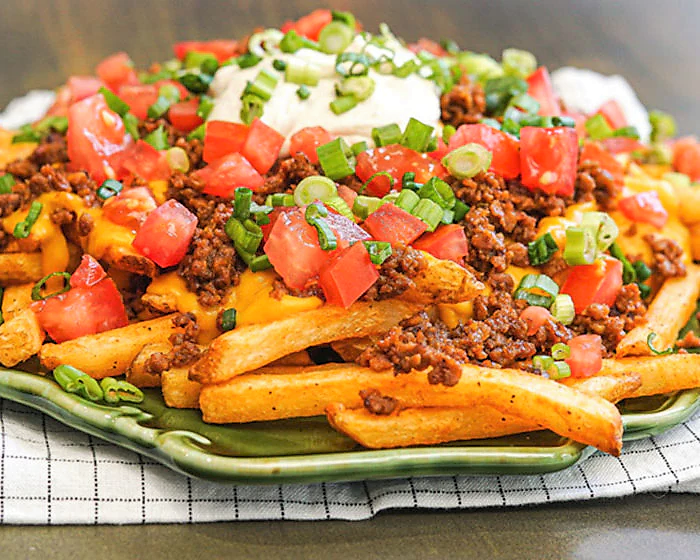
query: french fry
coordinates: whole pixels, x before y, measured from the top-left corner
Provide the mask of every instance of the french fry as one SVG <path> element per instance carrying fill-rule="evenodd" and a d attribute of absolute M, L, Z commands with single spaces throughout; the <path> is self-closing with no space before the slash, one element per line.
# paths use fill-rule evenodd
<path fill-rule="evenodd" d="M 456 303 L 470 300 L 484 291 L 484 285 L 476 279 L 472 273 L 463 267 L 451 261 L 437 258 L 427 253 L 421 252 L 427 266 L 413 279 L 415 286 L 405 292 L 400 296 L 402 300 L 425 304 L 444 303 Z"/>
<path fill-rule="evenodd" d="M 8 321 L 25 309 L 27 309 L 32 302 L 31 293 L 34 283 L 11 285 L 5 288 L 2 298 L 2 314 L 5 321 Z"/>
<path fill-rule="evenodd" d="M 691 236 L 690 241 L 692 254 L 692 258 L 696 261 L 700 261 L 700 223 L 696 223 L 689 228 Z"/>
<path fill-rule="evenodd" d="M 374 302 L 359 302 L 346 309 L 333 306 L 326 306 L 265 324 L 244 326 L 222 334 L 213 341 L 208 351 L 190 370 L 190 378 L 204 384 L 221 383 L 236 376 L 262 367 L 282 357 L 313 346 L 351 337 L 361 337 L 384 332 L 419 310 L 422 306 L 395 300 L 386 300 Z"/>
<path fill-rule="evenodd" d="M 372 344 L 372 340 L 369 338 L 351 338 L 332 342 L 331 347 L 345 362 L 353 362 L 367 348 Z"/>
<path fill-rule="evenodd" d="M 172 321 L 173 316 L 169 315 L 92 335 L 88 335 L 58 344 L 44 344 L 39 353 L 42 364 L 50 370 L 62 364 L 68 364 L 84 371 L 93 377 L 99 379 L 104 377 L 120 375 L 124 373 L 142 348 L 147 344 L 166 341 L 177 330 Z"/>
<path fill-rule="evenodd" d="M 700 223 L 700 191 L 697 187 L 689 186 L 674 185 L 674 189 L 676 190 L 678 197 L 682 202 L 679 206 L 679 216 L 682 222 L 688 225 L 694 225 Z"/>
<path fill-rule="evenodd" d="M 642 386 L 642 379 L 640 374 L 632 367 L 627 368 L 623 367 L 615 371 L 606 371 L 605 368 L 598 374 L 588 378 L 570 378 L 560 381 L 565 385 L 590 395 L 596 395 L 610 402 L 615 403 L 623 399 L 627 398 Z"/>
<path fill-rule="evenodd" d="M 624 371 L 634 372 L 640 377 L 641 383 L 640 387 L 624 397 L 629 398 L 674 392 L 679 390 L 700 387 L 700 354 L 673 354 L 664 356 L 642 357 L 635 357 L 620 359 L 604 359 L 601 374 L 606 375 L 614 375 Z"/>
<path fill-rule="evenodd" d="M 35 282 L 44 276 L 42 266 L 42 257 L 40 252 L 34 253 L 6 253 L 0 254 L 0 285 L 6 286 L 16 284 L 21 284 L 31 282 Z"/>
<path fill-rule="evenodd" d="M 140 300 L 148 307 L 162 313 L 173 313 L 178 311 L 177 298 L 174 294 L 158 294 L 144 293 Z"/>
<path fill-rule="evenodd" d="M 271 363 L 270 366 L 310 366 L 314 364 L 307 350 L 303 350 L 283 357 Z"/>
<path fill-rule="evenodd" d="M 9 368 L 28 359 L 39 351 L 44 340 L 44 333 L 39 324 L 34 312 L 29 309 L 25 309 L 15 315 L 0 326 L 0 364 Z"/>
<path fill-rule="evenodd" d="M 172 347 L 168 342 L 156 342 L 154 343 L 146 344 L 138 353 L 126 371 L 126 380 L 134 385 L 138 387 L 157 387 L 161 386 L 161 375 L 148 371 L 146 366 L 151 357 L 154 353 L 161 353 L 165 354 L 169 353 Z"/>
<path fill-rule="evenodd" d="M 188 375 L 188 367 L 182 368 L 175 368 L 162 372 L 161 377 L 163 397 L 167 406 L 175 408 L 188 408 L 195 409 L 199 408 L 199 401 L 201 388 L 201 384 L 197 382 L 189 380 Z"/>
<path fill-rule="evenodd" d="M 645 316 L 646 322 L 628 332 L 618 345 L 616 353 L 618 357 L 653 355 L 647 342 L 649 335 L 655 332 L 654 346 L 659 350 L 663 350 L 673 346 L 679 331 L 688 320 L 696 307 L 696 302 L 700 293 L 700 266 L 691 264 L 687 266 L 687 276 L 667 279 L 664 283 L 649 307 Z"/>

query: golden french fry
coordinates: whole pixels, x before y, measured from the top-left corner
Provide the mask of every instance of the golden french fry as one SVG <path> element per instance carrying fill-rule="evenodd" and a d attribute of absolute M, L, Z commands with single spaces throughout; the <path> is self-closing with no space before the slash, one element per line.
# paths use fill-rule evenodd
<path fill-rule="evenodd" d="M 190 370 L 190 378 L 205 384 L 220 383 L 246 372 L 260 368 L 282 357 L 313 346 L 351 337 L 361 337 L 385 332 L 402 320 L 412 315 L 420 309 L 419 305 L 395 300 L 385 300 L 374 302 L 357 302 L 347 309 L 333 306 L 328 306 L 304 312 L 266 324 L 243 326 L 223 334 L 213 341 L 208 351 Z"/>
<path fill-rule="evenodd" d="M 689 186 L 673 185 L 678 195 L 678 197 L 682 202 L 679 206 L 679 216 L 682 222 L 688 225 L 694 225 L 700 223 L 700 191 L 697 187 Z"/>
<path fill-rule="evenodd" d="M 156 294 L 146 293 L 141 297 L 141 301 L 149 308 L 164 313 L 173 313 L 178 311 L 177 298 L 174 294 Z"/>
<path fill-rule="evenodd" d="M 700 223 L 696 223 L 689 228 L 691 236 L 690 241 L 692 254 L 692 258 L 696 261 L 700 261 Z"/>
<path fill-rule="evenodd" d="M 307 350 L 303 350 L 283 357 L 271 363 L 270 366 L 310 366 L 314 364 Z"/>
<path fill-rule="evenodd" d="M 633 368 L 610 372 L 604 370 L 593 376 L 588 378 L 570 378 L 560 381 L 570 387 L 590 395 L 596 395 L 610 402 L 615 403 L 623 399 L 627 398 L 642 386 L 642 378 Z"/>
<path fill-rule="evenodd" d="M 44 340 L 44 333 L 39 324 L 34 312 L 29 309 L 25 309 L 15 315 L 0 326 L 0 364 L 9 368 L 28 359 L 39 351 Z"/>
<path fill-rule="evenodd" d="M 21 284 L 31 282 L 35 282 L 43 277 L 42 258 L 41 253 L 36 253 L 6 253 L 0 254 L 0 285 L 8 286 L 6 285 Z"/>
<path fill-rule="evenodd" d="M 159 353 L 168 354 L 173 347 L 167 342 L 157 342 L 146 344 L 138 353 L 126 371 L 126 380 L 134 385 L 138 387 L 157 387 L 161 385 L 161 375 L 148 371 L 146 366 L 151 357 L 155 353 Z"/>
<path fill-rule="evenodd" d="M 664 283 L 649 307 L 645 316 L 646 322 L 628 332 L 618 345 L 616 353 L 618 357 L 653 355 L 647 342 L 649 335 L 655 332 L 654 346 L 659 350 L 664 350 L 674 345 L 679 331 L 688 320 L 696 307 L 696 302 L 700 293 L 700 266 L 691 264 L 687 268 L 687 276 L 667 279 Z"/>
<path fill-rule="evenodd" d="M 172 321 L 173 314 L 92 335 L 88 335 L 58 344 L 44 344 L 39 353 L 42 364 L 50 370 L 62 364 L 68 364 L 84 371 L 95 378 L 120 375 L 124 373 L 142 348 L 148 343 L 165 342 L 177 330 Z"/>
<path fill-rule="evenodd" d="M 110 246 L 101 258 L 114 268 L 143 276 L 155 277 L 157 273 L 157 268 L 154 262 L 150 259 L 137 253 L 131 248 L 126 249 L 122 247 L 114 246 Z"/>
<path fill-rule="evenodd" d="M 368 347 L 372 344 L 371 338 L 351 338 L 332 342 L 331 347 L 345 362 L 353 362 Z"/>
<path fill-rule="evenodd" d="M 625 371 L 635 372 L 641 378 L 641 386 L 630 394 L 624 397 L 629 398 L 667 393 L 690 388 L 700 387 L 700 354 L 673 354 L 664 356 L 642 357 L 634 357 L 619 359 L 607 359 L 603 361 L 602 375 L 612 375 Z"/>
<path fill-rule="evenodd" d="M 5 288 L 2 298 L 2 315 L 5 321 L 9 321 L 13 317 L 25 309 L 27 309 L 32 302 L 31 293 L 34 283 L 12 285 Z"/>
<path fill-rule="evenodd" d="M 175 368 L 162 372 L 161 377 L 163 397 L 167 406 L 175 408 L 191 408 L 195 409 L 199 408 L 199 401 L 201 386 L 198 382 L 189 380 L 188 375 L 188 367 L 182 368 Z"/>

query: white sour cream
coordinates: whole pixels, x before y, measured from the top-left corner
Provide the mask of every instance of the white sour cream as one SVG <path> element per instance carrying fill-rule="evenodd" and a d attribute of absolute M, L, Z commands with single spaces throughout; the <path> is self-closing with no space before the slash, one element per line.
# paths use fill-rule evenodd
<path fill-rule="evenodd" d="M 265 103 L 262 121 L 286 137 L 283 154 L 287 152 L 289 138 L 296 132 L 306 127 L 321 126 L 334 136 L 343 136 L 349 143 L 365 141 L 371 144 L 371 130 L 376 127 L 396 123 L 403 129 L 411 117 L 438 129 L 440 114 L 440 91 L 433 82 L 415 74 L 403 78 L 377 73 L 371 68 L 369 74 L 375 82 L 374 92 L 369 98 L 343 114 L 337 115 L 330 110 L 330 103 L 336 98 L 335 87 L 341 78 L 335 71 L 336 55 L 329 55 L 309 49 L 302 49 L 293 54 L 279 54 L 266 57 L 255 67 L 243 69 L 233 65 L 219 69 L 211 85 L 211 91 L 215 101 L 209 120 L 240 122 L 241 95 L 248 81 L 254 81 L 260 70 L 266 69 L 279 76 L 279 80 L 270 100 Z M 321 78 L 317 86 L 309 87 L 310 97 L 302 101 L 297 95 L 298 84 L 285 82 L 284 73 L 274 70 L 272 64 L 275 59 L 289 60 L 296 59 L 317 65 L 321 70 Z M 398 43 L 391 48 L 395 50 L 395 63 L 400 66 L 414 55 Z M 346 52 L 359 52 L 364 44 L 363 40 L 359 35 L 348 48 Z"/>
<path fill-rule="evenodd" d="M 647 111 L 638 98 L 632 87 L 623 77 L 618 75 L 606 76 L 591 70 L 571 67 L 563 67 L 553 72 L 551 77 L 554 89 L 568 107 L 572 110 L 590 114 L 598 110 L 602 104 L 610 100 L 615 100 L 620 106 L 627 120 L 628 124 L 636 127 L 642 141 L 648 141 L 651 130 Z"/>

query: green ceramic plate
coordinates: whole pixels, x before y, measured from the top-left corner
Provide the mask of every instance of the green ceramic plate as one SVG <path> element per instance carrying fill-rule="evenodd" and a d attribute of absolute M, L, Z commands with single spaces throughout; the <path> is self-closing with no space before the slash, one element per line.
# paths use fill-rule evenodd
<path fill-rule="evenodd" d="M 569 467 L 591 454 L 592 449 L 549 432 L 540 432 L 497 439 L 462 442 L 438 446 L 376 451 L 364 450 L 352 441 L 331 429 L 323 418 L 317 418 L 218 426 L 204 424 L 198 411 L 168 409 L 164 404 L 158 390 L 147 391 L 145 401 L 137 406 L 107 406 L 94 404 L 65 392 L 51 379 L 35 374 L 0 368 L 0 396 L 39 410 L 72 427 L 150 457 L 183 474 L 222 482 L 246 484 L 342 481 L 453 474 L 522 474 L 551 472 Z M 657 434 L 687 419 L 700 405 L 700 390 L 689 390 L 669 396 L 629 401 L 624 407 L 625 441 Z"/>

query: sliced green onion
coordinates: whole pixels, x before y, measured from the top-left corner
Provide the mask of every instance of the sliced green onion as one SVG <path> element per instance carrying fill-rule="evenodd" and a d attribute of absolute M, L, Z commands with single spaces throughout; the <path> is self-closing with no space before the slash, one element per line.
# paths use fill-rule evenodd
<path fill-rule="evenodd" d="M 261 255 L 253 258 L 249 263 L 249 267 L 252 272 L 257 272 L 269 269 L 273 267 L 267 255 Z"/>
<path fill-rule="evenodd" d="M 390 189 L 394 187 L 395 181 L 394 177 L 389 173 L 385 171 L 381 171 L 373 174 L 367 180 L 359 190 L 358 193 L 363 193 L 367 188 L 376 178 L 381 176 L 386 177 L 389 181 L 390 185 Z"/>
<path fill-rule="evenodd" d="M 556 242 L 550 233 L 546 233 L 528 244 L 528 253 L 530 264 L 533 266 L 540 266 L 549 261 L 559 248 Z"/>
<path fill-rule="evenodd" d="M 390 242 L 372 241 L 363 241 L 364 244 L 370 256 L 371 262 L 376 265 L 381 265 L 392 253 L 392 248 Z"/>
<path fill-rule="evenodd" d="M 555 319 L 560 323 L 564 325 L 568 325 L 571 324 L 575 316 L 575 311 L 573 301 L 570 295 L 566 294 L 558 294 L 555 298 L 551 306 L 550 311 Z"/>
<path fill-rule="evenodd" d="M 245 53 L 235 59 L 235 63 L 242 69 L 250 68 L 256 66 L 263 58 L 252 53 Z"/>
<path fill-rule="evenodd" d="M 329 251 L 337 249 L 337 240 L 333 232 L 327 222 L 322 218 L 328 215 L 327 209 L 322 205 L 316 204 L 311 204 L 306 208 L 305 217 L 307 222 L 316 228 L 321 249 Z"/>
<path fill-rule="evenodd" d="M 430 141 L 434 128 L 419 121 L 411 116 L 407 124 L 404 132 L 400 140 L 400 144 L 417 152 L 425 152 Z"/>
<path fill-rule="evenodd" d="M 158 93 L 159 97 L 163 97 L 172 103 L 176 103 L 180 101 L 180 89 L 173 84 L 165 84 L 160 87 Z"/>
<path fill-rule="evenodd" d="M 357 106 L 358 102 L 357 97 L 350 95 L 348 96 L 339 97 L 330 103 L 330 107 L 333 113 L 337 115 L 342 114 L 348 111 Z"/>
<path fill-rule="evenodd" d="M 405 78 L 414 73 L 420 70 L 420 65 L 415 59 L 410 59 L 398 67 L 393 70 L 394 75 L 400 78 Z"/>
<path fill-rule="evenodd" d="M 237 219 L 241 221 L 248 219 L 251 213 L 251 205 L 253 193 L 251 189 L 244 187 L 237 187 L 234 192 L 234 207 L 233 216 Z"/>
<path fill-rule="evenodd" d="M 454 214 L 453 219 L 453 223 L 458 223 L 463 220 L 470 208 L 470 207 L 460 200 L 456 198 L 455 205 L 452 210 Z"/>
<path fill-rule="evenodd" d="M 457 61 L 467 74 L 474 76 L 480 82 L 502 76 L 504 73 L 501 64 L 487 54 L 481 54 L 470 52 L 463 52 L 457 54 Z"/>
<path fill-rule="evenodd" d="M 378 209 L 382 204 L 382 200 L 377 197 L 358 195 L 353 202 L 353 209 L 352 207 L 353 214 L 363 220 L 367 218 L 372 213 Z"/>
<path fill-rule="evenodd" d="M 651 294 L 651 288 L 649 285 L 645 284 L 641 283 L 643 284 L 638 284 L 638 288 L 639 288 L 642 299 L 647 299 Z"/>
<path fill-rule="evenodd" d="M 363 101 L 370 97 L 374 91 L 375 87 L 375 80 L 369 76 L 355 76 L 346 78 L 336 85 L 336 92 L 338 96 L 354 96 L 359 101 Z"/>
<path fill-rule="evenodd" d="M 598 113 L 586 120 L 585 124 L 585 128 L 589 136 L 593 140 L 597 140 L 607 138 L 613 136 L 613 130 L 608 123 L 604 116 Z"/>
<path fill-rule="evenodd" d="M 12 144 L 21 143 L 37 143 L 41 141 L 42 136 L 35 130 L 29 125 L 25 125 L 20 128 L 20 132 L 14 135 L 12 139 Z"/>
<path fill-rule="evenodd" d="M 547 372 L 550 379 L 555 380 L 566 378 L 571 376 L 571 370 L 569 365 L 564 361 L 555 361 Z"/>
<path fill-rule="evenodd" d="M 532 97 L 526 93 L 524 93 L 511 98 L 509 103 L 509 107 L 515 107 L 524 111 L 531 114 L 535 114 L 539 111 L 540 107 L 540 103 Z"/>
<path fill-rule="evenodd" d="M 15 179 L 13 175 L 8 173 L 4 173 L 0 178 L 0 194 L 8 194 L 12 192 L 12 188 L 15 183 Z"/>
<path fill-rule="evenodd" d="M 53 116 L 48 116 L 42 119 L 34 125 L 34 129 L 42 133 L 47 132 L 52 129 L 60 133 L 66 133 L 68 126 L 68 117 L 55 115 Z"/>
<path fill-rule="evenodd" d="M 198 116 L 204 120 L 206 120 L 214 107 L 214 100 L 210 97 L 203 94 L 200 98 L 198 107 L 196 112 L 197 116 Z"/>
<path fill-rule="evenodd" d="M 339 21 L 333 21 L 321 29 L 318 39 L 320 50 L 328 54 L 336 54 L 341 53 L 349 46 L 353 39 L 354 35 L 354 29 Z"/>
<path fill-rule="evenodd" d="M 350 147 L 351 152 L 356 156 L 363 152 L 367 151 L 368 150 L 368 146 L 367 142 L 363 141 L 352 144 Z"/>
<path fill-rule="evenodd" d="M 480 120 L 481 123 L 486 125 L 497 130 L 501 130 L 502 126 L 500 122 L 498 120 L 490 118 L 485 118 Z"/>
<path fill-rule="evenodd" d="M 206 74 L 213 75 L 219 67 L 218 59 L 211 53 L 192 51 L 188 51 L 184 60 L 184 69 L 198 69 Z"/>
<path fill-rule="evenodd" d="M 104 401 L 110 404 L 116 404 L 120 402 L 139 403 L 144 401 L 144 393 L 136 386 L 123 380 L 118 380 L 111 377 L 105 377 L 99 381 L 104 397 Z"/>
<path fill-rule="evenodd" d="M 428 225 L 428 231 L 433 232 L 441 222 L 444 214 L 443 208 L 431 200 L 424 198 L 419 201 L 411 213 Z"/>
<path fill-rule="evenodd" d="M 349 148 L 343 139 L 339 137 L 334 140 L 316 148 L 316 152 L 321 166 L 325 175 L 331 179 L 337 181 L 354 173 L 354 166 L 348 158 Z"/>
<path fill-rule="evenodd" d="M 275 194 L 268 195 L 265 202 L 266 206 L 277 207 L 292 207 L 296 205 L 292 194 L 284 193 L 273 193 Z"/>
<path fill-rule="evenodd" d="M 623 284 L 628 284 L 637 282 L 637 274 L 634 267 L 627 258 L 622 250 L 617 243 L 612 243 L 609 249 L 610 255 L 623 263 L 623 272 L 622 274 Z"/>
<path fill-rule="evenodd" d="M 44 300 L 49 298 L 66 292 L 70 290 L 70 274 L 66 272 L 53 272 L 40 279 L 33 287 L 31 293 L 31 297 L 33 301 L 37 301 Z M 41 295 L 41 291 L 46 283 L 53 277 L 61 277 L 65 279 L 64 287 L 59 291 L 43 296 Z"/>
<path fill-rule="evenodd" d="M 486 101 L 487 112 L 491 115 L 501 115 L 508 106 L 512 98 L 527 92 L 528 88 L 527 82 L 514 76 L 504 76 L 496 78 L 490 79 L 485 83 L 484 90 Z"/>
<path fill-rule="evenodd" d="M 614 137 L 623 137 L 630 138 L 638 140 L 640 137 L 638 130 L 635 126 L 627 126 L 616 129 L 613 134 Z"/>
<path fill-rule="evenodd" d="M 131 135 L 134 140 L 138 140 L 140 136 L 139 137 L 138 125 L 139 121 L 137 117 L 131 113 L 127 113 L 122 119 L 125 127 L 126 132 Z"/>
<path fill-rule="evenodd" d="M 288 65 L 289 64 L 285 61 L 280 59 L 275 59 L 273 62 L 273 68 L 278 71 L 283 72 L 285 71 Z"/>
<path fill-rule="evenodd" d="M 401 141 L 402 135 L 400 127 L 397 124 L 394 123 L 380 127 L 373 128 L 371 132 L 372 139 L 376 147 L 380 147 L 393 144 L 397 144 Z"/>
<path fill-rule="evenodd" d="M 278 82 L 277 77 L 269 71 L 264 69 L 259 72 L 254 81 L 248 81 L 242 95 L 244 97 L 249 95 L 253 95 L 258 97 L 267 102 L 271 97 L 274 90 Z"/>
<path fill-rule="evenodd" d="M 302 85 L 297 89 L 296 93 L 298 97 L 302 100 L 305 100 L 309 98 L 311 93 L 308 87 L 304 85 Z"/>
<path fill-rule="evenodd" d="M 403 189 L 400 193 L 394 204 L 407 212 L 411 213 L 420 201 L 421 197 L 415 192 L 409 189 Z"/>
<path fill-rule="evenodd" d="M 255 254 L 262 240 L 263 236 L 262 232 L 259 226 L 251 220 L 247 219 L 243 221 L 239 220 L 232 216 L 227 222 L 225 226 L 225 232 L 234 243 L 238 253 L 247 253 L 251 255 Z"/>
<path fill-rule="evenodd" d="M 53 372 L 54 378 L 64 391 L 71 393 L 75 393 L 91 401 L 98 401 L 103 400 L 104 394 L 99 382 L 75 367 L 63 364 L 55 368 Z"/>
<path fill-rule="evenodd" d="M 158 150 L 165 150 L 169 148 L 168 139 L 168 134 L 162 125 L 150 133 L 143 140 Z"/>
<path fill-rule="evenodd" d="M 185 86 L 186 89 L 195 94 L 202 94 L 207 92 L 212 80 L 212 76 L 207 74 L 197 73 L 187 73 L 178 78 L 181 84 Z"/>
<path fill-rule="evenodd" d="M 294 200 L 297 206 L 305 206 L 316 201 L 324 202 L 338 194 L 335 182 L 327 177 L 317 175 L 303 178 L 294 190 Z"/>
<path fill-rule="evenodd" d="M 356 29 L 356 18 L 352 13 L 344 11 L 340 11 L 332 10 L 331 13 L 332 17 L 332 21 L 340 22 L 352 29 Z"/>
<path fill-rule="evenodd" d="M 542 355 L 537 355 L 532 358 L 532 363 L 534 368 L 542 372 L 548 372 L 554 363 L 554 359 L 550 356 Z"/>
<path fill-rule="evenodd" d="M 264 56 L 267 54 L 275 54 L 284 35 L 280 30 L 273 28 L 269 28 L 253 34 L 248 41 L 248 50 L 255 55 L 260 56 Z"/>
<path fill-rule="evenodd" d="M 676 123 L 674 118 L 669 114 L 658 110 L 654 110 L 649 113 L 649 121 L 652 129 L 650 138 L 652 142 L 660 142 L 672 138 L 676 135 Z"/>
<path fill-rule="evenodd" d="M 675 348 L 671 347 L 664 350 L 658 350 L 654 345 L 654 341 L 658 336 L 656 332 L 651 332 L 648 336 L 646 341 L 649 348 L 654 355 L 668 355 L 676 353 Z"/>
<path fill-rule="evenodd" d="M 387 194 L 381 198 L 382 204 L 382 205 L 385 204 L 390 203 L 395 204 L 395 203 L 400 195 L 400 193 L 396 191 L 392 191 Z"/>
<path fill-rule="evenodd" d="M 344 77 L 357 76 L 364 76 L 368 74 L 371 63 L 369 59 L 365 54 L 359 53 L 342 53 L 337 56 L 335 68 L 337 73 Z"/>
<path fill-rule="evenodd" d="M 430 199 L 444 209 L 451 209 L 454 205 L 456 200 L 454 192 L 448 183 L 436 177 L 433 177 L 421 187 L 418 192 L 418 197 L 425 199 Z"/>
<path fill-rule="evenodd" d="M 115 196 L 121 192 L 123 188 L 123 184 L 117 180 L 111 179 L 107 179 L 101 185 L 96 192 L 97 195 L 100 199 L 105 200 L 114 196 Z"/>
<path fill-rule="evenodd" d="M 635 271 L 637 280 L 639 282 L 643 282 L 650 278 L 651 274 L 651 270 L 643 261 L 639 260 L 632 264 Z"/>
<path fill-rule="evenodd" d="M 549 308 L 551 306 L 559 292 L 559 287 L 549 276 L 542 274 L 526 274 L 520 282 L 514 294 L 514 299 L 523 299 L 531 305 L 535 305 Z"/>
<path fill-rule="evenodd" d="M 562 343 L 556 343 L 552 346 L 551 353 L 552 357 L 556 360 L 564 360 L 570 357 L 571 351 L 570 347 L 566 344 Z"/>
<path fill-rule="evenodd" d="M 104 87 L 102 87 L 97 91 L 102 94 L 110 110 L 114 111 L 116 113 L 122 118 L 128 112 L 130 108 L 128 104 L 111 91 Z"/>
<path fill-rule="evenodd" d="M 445 144 L 448 144 L 451 137 L 455 134 L 456 130 L 457 129 L 453 126 L 448 124 L 444 126 L 442 134 L 442 139 Z"/>
<path fill-rule="evenodd" d="M 285 81 L 301 85 L 314 86 L 318 85 L 321 75 L 321 69 L 317 65 L 294 59 L 287 63 L 285 71 Z"/>
<path fill-rule="evenodd" d="M 260 118 L 263 114 L 264 100 L 256 95 L 248 94 L 241 97 L 242 105 L 240 113 L 241 120 L 245 124 L 250 125 L 255 118 Z"/>
<path fill-rule="evenodd" d="M 511 48 L 507 48 L 502 53 L 501 62 L 503 70 L 505 74 L 525 79 L 533 73 L 537 67 L 537 61 L 535 56 L 531 53 L 527 51 Z"/>
<path fill-rule="evenodd" d="M 454 219 L 454 211 L 450 209 L 443 209 L 443 216 L 441 222 L 443 224 L 448 225 L 453 223 Z"/>
<path fill-rule="evenodd" d="M 166 154 L 166 160 L 171 170 L 175 172 L 185 173 L 189 171 L 190 165 L 189 157 L 183 148 L 177 147 L 172 147 L 167 150 Z"/>
<path fill-rule="evenodd" d="M 354 221 L 354 216 L 350 208 L 343 198 L 342 199 L 339 195 L 335 195 L 323 201 L 324 204 L 330 208 L 334 209 L 335 211 L 349 219 L 349 220 Z"/>
<path fill-rule="evenodd" d="M 171 103 L 167 98 L 159 96 L 154 104 L 148 107 L 147 114 L 148 118 L 155 119 L 160 117 L 163 115 L 169 110 Z"/>
<path fill-rule="evenodd" d="M 273 207 L 265 205 L 259 205 L 255 202 L 251 202 L 249 209 L 255 220 L 258 225 L 266 225 L 270 223 L 269 214 L 273 211 Z"/>
<path fill-rule="evenodd" d="M 587 264 L 592 264 L 597 257 L 598 253 L 596 236 L 597 232 L 589 228 L 585 228 L 577 226 L 573 226 L 566 229 L 566 243 L 563 255 L 564 260 L 571 266 Z"/>
<path fill-rule="evenodd" d="M 581 227 L 586 228 L 590 228 L 596 232 L 596 240 L 599 251 L 604 251 L 608 249 L 617 238 L 619 234 L 619 229 L 615 222 L 610 215 L 604 212 L 584 212 L 581 221 Z"/>
<path fill-rule="evenodd" d="M 307 48 L 315 50 L 319 50 L 319 44 L 307 38 L 300 35 L 295 30 L 289 30 L 284 36 L 280 42 L 279 47 L 282 52 L 289 53 L 294 53 L 303 48 Z"/>
<path fill-rule="evenodd" d="M 471 178 L 490 167 L 492 159 L 492 153 L 479 144 L 473 143 L 469 143 L 448 153 L 442 160 L 443 165 L 447 168 L 451 175 L 458 179 Z"/>
<path fill-rule="evenodd" d="M 190 132 L 187 137 L 188 140 L 194 140 L 194 139 L 198 140 L 203 141 L 205 136 L 206 130 L 206 123 L 204 123 L 199 126 Z"/>
<path fill-rule="evenodd" d="M 236 327 L 237 314 L 237 310 L 234 308 L 229 308 L 224 310 L 221 316 L 221 326 L 223 331 L 230 331 Z"/>
<path fill-rule="evenodd" d="M 24 239 L 28 237 L 33 226 L 38 219 L 43 207 L 42 203 L 37 201 L 33 201 L 26 217 L 22 222 L 17 223 L 14 229 L 13 234 L 14 237 L 20 239 Z"/>

